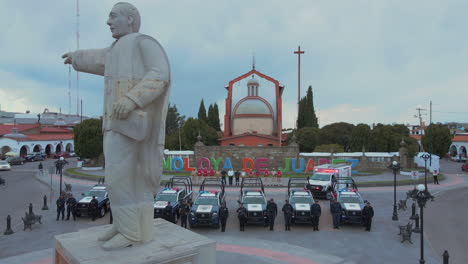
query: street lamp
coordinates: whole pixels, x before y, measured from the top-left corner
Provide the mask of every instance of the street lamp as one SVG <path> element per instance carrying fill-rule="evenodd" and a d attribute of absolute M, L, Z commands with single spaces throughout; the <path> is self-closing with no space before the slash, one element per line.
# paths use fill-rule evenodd
<path fill-rule="evenodd" d="M 60 176 L 60 190 L 59 195 L 62 195 L 62 185 L 63 169 L 64 165 L 68 163 L 64 158 L 65 157 L 61 157 L 54 163 L 56 164 L 56 168 L 59 170 Z"/>
<path fill-rule="evenodd" d="M 393 161 L 392 163 L 388 168 L 392 169 L 394 176 L 394 198 L 393 213 L 392 220 L 397 221 L 398 219 L 397 209 L 396 198 L 396 173 L 401 169 L 400 165 L 397 161 Z"/>
<path fill-rule="evenodd" d="M 427 159 L 428 161 L 431 157 L 431 155 L 427 153 L 426 153 L 421 156 L 422 160 L 423 159 L 425 163 L 425 174 L 424 185 L 427 190 Z"/>
<path fill-rule="evenodd" d="M 411 192 L 411 198 L 415 199 L 417 202 L 420 208 L 420 235 L 421 233 L 420 239 L 420 243 L 421 247 L 420 252 L 420 264 L 424 264 L 425 263 L 424 256 L 424 248 L 423 244 L 424 240 L 423 225 L 423 209 L 429 200 L 433 201 L 434 197 L 427 189 L 423 184 L 419 184 L 417 187 L 417 192 L 416 190 Z"/>

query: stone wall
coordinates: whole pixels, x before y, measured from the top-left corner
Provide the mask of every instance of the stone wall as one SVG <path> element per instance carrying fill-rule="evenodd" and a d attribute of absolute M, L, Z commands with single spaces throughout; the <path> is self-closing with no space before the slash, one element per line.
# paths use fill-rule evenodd
<path fill-rule="evenodd" d="M 210 157 L 219 158 L 230 158 L 234 169 L 236 170 L 242 168 L 242 158 L 269 158 L 268 164 L 269 168 L 273 168 L 284 167 L 285 159 L 288 158 L 297 158 L 299 153 L 299 149 L 297 146 L 269 147 L 258 147 L 236 146 L 195 146 L 195 159 L 196 161 L 203 157 L 212 158 Z"/>

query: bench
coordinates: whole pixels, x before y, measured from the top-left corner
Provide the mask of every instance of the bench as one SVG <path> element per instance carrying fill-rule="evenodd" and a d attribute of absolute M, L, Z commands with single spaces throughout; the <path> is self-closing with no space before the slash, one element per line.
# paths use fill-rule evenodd
<path fill-rule="evenodd" d="M 397 234 L 401 236 L 401 243 L 403 243 L 406 241 L 407 241 L 412 244 L 413 244 L 411 238 L 412 232 L 412 228 L 413 224 L 410 222 L 406 225 L 400 225 L 399 228 L 400 232 L 401 233 Z"/>

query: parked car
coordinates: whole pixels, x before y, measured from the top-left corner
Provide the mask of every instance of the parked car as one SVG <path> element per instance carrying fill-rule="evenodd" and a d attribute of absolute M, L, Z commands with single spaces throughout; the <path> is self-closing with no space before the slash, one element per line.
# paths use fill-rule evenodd
<path fill-rule="evenodd" d="M 58 158 L 57 159 L 62 157 L 66 158 L 70 157 L 70 153 L 66 152 L 57 152 L 59 153 L 55 153 L 54 158 Z"/>
<path fill-rule="evenodd" d="M 466 164 L 463 164 L 461 168 L 463 172 L 464 171 L 468 171 L 468 163 L 464 163 Z"/>
<path fill-rule="evenodd" d="M 25 163 L 25 159 L 21 157 L 9 157 L 5 160 L 11 165 L 23 165 Z"/>
<path fill-rule="evenodd" d="M 43 161 L 44 159 L 44 157 L 40 154 L 36 154 L 32 153 L 30 154 L 26 154 L 28 155 L 24 156 L 25 161 L 30 162 L 39 161 Z"/>
<path fill-rule="evenodd" d="M 11 170 L 11 168 L 10 164 L 6 161 L 4 160 L 0 160 L 0 170 Z"/>
<path fill-rule="evenodd" d="M 69 155 L 69 157 L 76 157 L 77 156 L 75 152 L 70 152 Z"/>

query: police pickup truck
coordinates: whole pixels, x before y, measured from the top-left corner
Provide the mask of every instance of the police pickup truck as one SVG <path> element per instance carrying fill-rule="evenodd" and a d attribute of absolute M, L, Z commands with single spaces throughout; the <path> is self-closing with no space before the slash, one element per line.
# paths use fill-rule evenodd
<path fill-rule="evenodd" d="M 90 215 L 89 205 L 94 195 L 98 202 L 98 216 L 103 217 L 106 213 L 110 207 L 110 203 L 106 189 L 106 186 L 102 185 L 96 185 L 87 192 L 82 194 L 83 198 L 78 201 L 76 208 L 76 216 L 79 217 L 83 215 Z"/>
<path fill-rule="evenodd" d="M 351 224 L 363 224 L 362 211 L 364 207 L 364 202 L 360 194 L 356 190 L 350 189 L 343 189 L 337 191 L 337 201 L 341 204 L 342 210 L 341 222 Z"/>
<path fill-rule="evenodd" d="M 189 227 L 204 226 L 209 226 L 219 228 L 220 224 L 219 213 L 219 209 L 222 203 L 225 202 L 225 197 L 224 182 L 217 177 L 206 177 L 203 181 L 200 187 L 199 193 L 194 202 L 191 209 L 189 217 Z M 207 190 L 208 185 L 216 189 L 214 190 Z"/>
<path fill-rule="evenodd" d="M 311 191 L 315 199 L 324 198 L 328 200 L 332 199 L 332 185 L 336 178 L 337 177 L 351 177 L 351 166 L 347 165 L 339 164 L 334 165 L 330 164 L 324 164 L 314 168 L 314 174 L 309 178 L 307 188 Z"/>
<path fill-rule="evenodd" d="M 190 177 L 184 176 L 173 176 L 161 191 L 155 196 L 154 207 L 154 218 L 163 218 L 165 215 L 165 209 L 170 201 L 173 208 L 173 215 L 178 215 L 178 209 L 182 202 L 183 201 L 187 201 L 192 198 L 192 182 Z"/>
<path fill-rule="evenodd" d="M 247 211 L 247 215 L 246 224 L 262 224 L 266 226 L 268 223 L 268 217 L 266 211 L 266 206 L 267 204 L 265 196 L 263 183 L 260 177 L 253 178 L 242 178 L 240 194 L 240 200 L 237 201 L 243 204 Z"/>
<path fill-rule="evenodd" d="M 308 189 L 304 189 L 308 182 L 308 178 L 296 178 L 290 177 L 288 183 L 288 199 L 294 210 L 292 217 L 292 223 L 303 223 L 310 224 L 312 223 L 311 206 L 314 202 L 313 197 L 311 193 Z M 298 189 L 293 189 L 293 187 L 303 187 Z"/>

